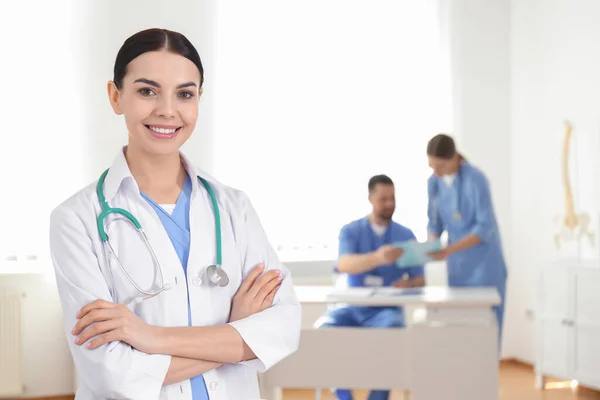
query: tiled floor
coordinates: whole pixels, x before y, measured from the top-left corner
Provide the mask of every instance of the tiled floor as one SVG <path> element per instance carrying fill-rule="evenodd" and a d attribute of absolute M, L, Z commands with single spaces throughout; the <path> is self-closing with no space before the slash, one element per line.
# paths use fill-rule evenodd
<path fill-rule="evenodd" d="M 534 375 L 531 368 L 526 366 L 514 363 L 502 363 L 500 370 L 500 400 L 573 400 L 577 399 L 594 400 L 600 400 L 600 392 L 593 391 L 579 387 L 575 392 L 568 386 L 569 382 L 552 381 L 548 383 L 546 391 L 535 390 L 534 381 Z M 284 390 L 283 400 L 310 400 L 314 399 L 314 391 L 306 390 Z M 366 400 L 367 396 L 367 391 L 356 391 L 355 400 Z M 329 391 L 323 391 L 322 400 L 335 400 Z M 389 400 L 401 400 L 402 396 L 398 393 L 393 393 Z"/>

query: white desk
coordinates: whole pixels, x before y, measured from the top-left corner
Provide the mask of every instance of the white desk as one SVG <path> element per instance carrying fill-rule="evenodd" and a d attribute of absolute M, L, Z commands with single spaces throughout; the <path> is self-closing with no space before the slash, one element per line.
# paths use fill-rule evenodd
<path fill-rule="evenodd" d="M 337 290 L 329 286 L 296 286 L 296 291 L 303 308 L 310 305 L 339 303 L 370 306 L 405 306 L 405 313 L 420 311 L 420 316 L 412 317 L 404 329 L 326 328 L 321 329 L 303 328 L 298 351 L 282 361 L 261 376 L 262 398 L 269 400 L 281 400 L 281 388 L 318 388 L 391 389 L 409 391 L 413 400 L 498 400 L 498 343 L 497 324 L 491 307 L 500 303 L 500 298 L 495 288 L 469 289 L 452 289 L 444 287 L 425 287 L 420 293 L 387 288 L 364 288 Z"/>

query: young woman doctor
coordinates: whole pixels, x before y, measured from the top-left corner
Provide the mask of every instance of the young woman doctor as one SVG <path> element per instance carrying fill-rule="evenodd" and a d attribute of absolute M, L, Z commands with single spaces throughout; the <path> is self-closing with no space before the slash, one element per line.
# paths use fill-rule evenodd
<path fill-rule="evenodd" d="M 501 304 L 494 307 L 499 331 L 499 344 L 502 334 L 507 272 L 501 241 L 488 182 L 483 172 L 468 162 L 457 152 L 454 140 L 448 135 L 440 134 L 433 137 L 428 143 L 427 150 L 428 161 L 433 173 L 428 182 L 428 219 L 428 232 L 430 237 L 439 237 L 445 230 L 448 235 L 448 246 L 436 253 L 431 254 L 433 258 L 439 260 L 447 260 L 448 284 L 452 287 L 466 287 L 489 286 L 496 287 L 501 297 Z"/>
<path fill-rule="evenodd" d="M 295 295 L 289 273 L 281 264 L 268 242 L 255 211 L 245 194 L 222 184 L 196 167 L 179 150 L 190 136 L 196 124 L 204 74 L 199 54 L 182 34 L 166 30 L 152 29 L 137 33 L 125 41 L 116 58 L 113 80 L 108 83 L 108 94 L 113 110 L 124 117 L 128 132 L 128 145 L 119 151 L 112 165 L 97 181 L 78 192 L 55 209 L 51 216 L 51 250 L 70 348 L 80 380 L 77 399 L 228 399 L 233 400 L 260 399 L 256 371 L 264 371 L 297 349 L 300 330 L 300 306 Z"/>

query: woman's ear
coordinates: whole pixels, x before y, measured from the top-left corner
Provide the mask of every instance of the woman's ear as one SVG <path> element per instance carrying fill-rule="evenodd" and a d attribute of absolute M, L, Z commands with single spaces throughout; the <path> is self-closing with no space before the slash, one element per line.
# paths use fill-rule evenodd
<path fill-rule="evenodd" d="M 117 115 L 121 115 L 122 111 L 120 105 L 120 94 L 118 89 L 113 81 L 109 81 L 107 84 L 107 89 L 110 103 L 113 110 Z"/>

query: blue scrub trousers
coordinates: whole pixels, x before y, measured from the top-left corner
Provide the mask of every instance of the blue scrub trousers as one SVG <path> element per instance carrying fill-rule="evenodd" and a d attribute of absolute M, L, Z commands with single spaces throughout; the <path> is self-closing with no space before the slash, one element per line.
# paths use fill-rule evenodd
<path fill-rule="evenodd" d="M 350 306 L 335 309 L 329 312 L 327 316 L 323 317 L 317 325 L 317 328 L 328 327 L 354 327 L 377 328 L 404 328 L 404 323 L 403 312 L 401 308 L 379 307 L 362 307 Z M 368 400 L 388 400 L 390 392 L 387 390 L 372 390 L 368 396 Z M 338 400 L 353 400 L 351 391 L 347 389 L 333 389 Z"/>

